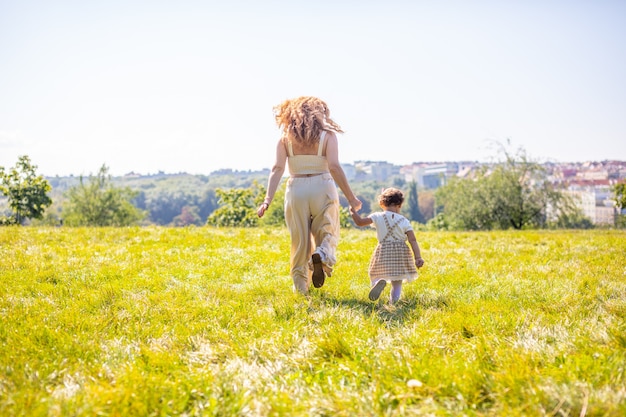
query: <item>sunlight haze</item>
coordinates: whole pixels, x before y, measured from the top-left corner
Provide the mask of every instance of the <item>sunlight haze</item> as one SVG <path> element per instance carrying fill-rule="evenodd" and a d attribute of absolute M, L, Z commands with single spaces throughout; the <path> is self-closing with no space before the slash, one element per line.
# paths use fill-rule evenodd
<path fill-rule="evenodd" d="M 626 1 L 473 1 L 355 1 L 205 1 L 151 2 L 14 1 L 0 0 L 0 166 L 13 167 L 20 155 L 28 155 L 43 175 L 91 174 L 105 163 L 113 175 L 156 172 L 206 174 L 219 169 L 256 170 L 271 167 L 278 133 L 271 108 L 285 99 L 310 94 L 324 99 L 345 133 L 340 136 L 340 162 L 351 163 L 358 160 L 385 161 L 400 165 L 421 161 L 488 160 L 495 155 L 490 143 L 509 140 L 536 159 L 569 162 L 626 158 Z"/>

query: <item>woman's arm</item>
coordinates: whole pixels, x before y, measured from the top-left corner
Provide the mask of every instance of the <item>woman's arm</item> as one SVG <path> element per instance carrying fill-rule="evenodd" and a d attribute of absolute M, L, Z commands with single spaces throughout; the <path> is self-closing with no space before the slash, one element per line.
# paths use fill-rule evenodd
<path fill-rule="evenodd" d="M 267 210 L 273 199 L 284 172 L 287 158 L 286 150 L 282 140 L 279 140 L 276 149 L 276 156 L 275 161 L 268 178 L 268 182 L 266 194 L 264 201 L 257 210 L 258 217 L 262 217 Z"/>
<path fill-rule="evenodd" d="M 353 192 L 350 186 L 343 170 L 339 162 L 338 151 L 338 142 L 335 132 L 329 131 L 326 136 L 327 140 L 326 149 L 326 156 L 330 172 L 334 180 L 343 193 L 352 208 L 356 211 L 360 210 L 362 203 Z"/>

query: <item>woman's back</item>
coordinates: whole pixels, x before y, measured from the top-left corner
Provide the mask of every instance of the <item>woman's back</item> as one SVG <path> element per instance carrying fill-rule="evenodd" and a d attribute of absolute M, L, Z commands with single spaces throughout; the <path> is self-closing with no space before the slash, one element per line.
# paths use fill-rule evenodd
<path fill-rule="evenodd" d="M 326 132 L 324 130 L 321 135 L 318 143 L 313 146 L 302 144 L 297 141 L 290 141 L 286 142 L 288 159 L 287 161 L 289 172 L 291 176 L 304 175 L 313 175 L 329 172 L 328 162 L 324 154 Z"/>

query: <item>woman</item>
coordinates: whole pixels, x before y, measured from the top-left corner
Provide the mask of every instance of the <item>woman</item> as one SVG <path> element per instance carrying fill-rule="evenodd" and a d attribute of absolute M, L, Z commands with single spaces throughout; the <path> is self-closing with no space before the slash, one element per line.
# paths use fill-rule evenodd
<path fill-rule="evenodd" d="M 262 217 L 270 205 L 287 165 L 289 171 L 284 206 L 286 223 L 291 237 L 290 274 L 296 291 L 307 295 L 311 281 L 316 288 L 323 286 L 326 275 L 331 276 L 332 269 L 336 262 L 336 252 L 339 236 L 339 201 L 337 186 L 341 189 L 353 210 L 358 211 L 361 207 L 361 202 L 355 195 L 349 185 L 338 158 L 338 143 L 336 133 L 343 133 L 340 126 L 331 119 L 329 110 L 325 102 L 316 97 L 304 96 L 298 98 L 287 100 L 274 108 L 275 120 L 282 132 L 276 148 L 276 158 L 268 179 L 267 193 L 264 201 L 258 208 L 258 216 Z"/>

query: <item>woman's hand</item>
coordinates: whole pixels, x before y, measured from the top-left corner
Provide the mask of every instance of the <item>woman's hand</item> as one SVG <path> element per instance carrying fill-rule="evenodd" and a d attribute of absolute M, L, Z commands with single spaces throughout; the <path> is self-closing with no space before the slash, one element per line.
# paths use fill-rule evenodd
<path fill-rule="evenodd" d="M 269 207 L 269 204 L 265 202 L 264 202 L 258 207 L 257 212 L 257 214 L 259 218 L 263 217 L 263 216 Z"/>
<path fill-rule="evenodd" d="M 349 201 L 351 211 L 352 210 L 354 210 L 354 212 L 358 212 L 362 207 L 362 203 L 359 199 L 355 197 L 354 199 Z"/>

